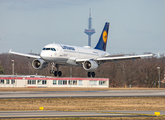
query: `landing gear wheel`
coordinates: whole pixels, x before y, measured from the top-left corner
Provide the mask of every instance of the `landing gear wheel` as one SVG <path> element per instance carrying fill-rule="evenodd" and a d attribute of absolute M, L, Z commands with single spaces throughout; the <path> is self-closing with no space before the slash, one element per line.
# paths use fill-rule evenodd
<path fill-rule="evenodd" d="M 53 65 L 57 68 L 57 71 L 54 71 L 53 68 L 52 68 L 54 76 L 58 76 L 61 77 L 62 76 L 62 72 L 60 71 L 59 70 L 59 65 L 57 64 L 54 65 L 53 63 Z M 51 70 L 50 73 L 52 72 Z"/>
<path fill-rule="evenodd" d="M 61 77 L 62 73 L 61 71 L 58 71 L 58 76 Z"/>
<path fill-rule="evenodd" d="M 95 77 L 95 72 L 90 73 L 92 74 L 92 77 Z"/>
<path fill-rule="evenodd" d="M 91 77 L 91 72 L 88 72 L 88 77 Z"/>
<path fill-rule="evenodd" d="M 57 71 L 54 71 L 54 76 L 57 76 Z"/>

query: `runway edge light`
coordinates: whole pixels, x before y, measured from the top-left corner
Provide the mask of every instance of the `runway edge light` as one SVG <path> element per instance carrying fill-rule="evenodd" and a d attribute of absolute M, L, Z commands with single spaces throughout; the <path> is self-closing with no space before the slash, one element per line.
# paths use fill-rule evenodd
<path fill-rule="evenodd" d="M 157 117 L 160 115 L 160 112 L 154 112 Z"/>
<path fill-rule="evenodd" d="M 38 108 L 42 111 L 44 108 L 45 107 L 40 107 Z"/>

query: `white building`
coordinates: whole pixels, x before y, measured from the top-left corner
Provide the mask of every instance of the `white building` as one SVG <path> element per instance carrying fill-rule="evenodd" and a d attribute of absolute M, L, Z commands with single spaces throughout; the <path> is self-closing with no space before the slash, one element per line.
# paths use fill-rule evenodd
<path fill-rule="evenodd" d="M 67 77 L 61 78 L 63 77 L 57 78 L 59 77 L 42 76 L 30 75 L 25 76 L 15 75 L 0 75 L 0 87 L 91 87 L 108 88 L 109 86 L 109 79 L 107 78 L 80 78 L 70 77 L 72 78 Z"/>

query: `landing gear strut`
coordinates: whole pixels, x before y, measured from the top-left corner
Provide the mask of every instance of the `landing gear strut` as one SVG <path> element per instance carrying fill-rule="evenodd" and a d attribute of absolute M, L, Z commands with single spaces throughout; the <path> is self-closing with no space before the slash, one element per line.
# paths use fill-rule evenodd
<path fill-rule="evenodd" d="M 89 72 L 87 73 L 88 77 L 92 77 L 90 76 L 95 77 L 95 72 Z"/>
<path fill-rule="evenodd" d="M 51 67 L 50 74 L 54 74 L 54 69 L 53 71 L 54 65 L 54 61 L 52 64 L 51 62 Z"/>

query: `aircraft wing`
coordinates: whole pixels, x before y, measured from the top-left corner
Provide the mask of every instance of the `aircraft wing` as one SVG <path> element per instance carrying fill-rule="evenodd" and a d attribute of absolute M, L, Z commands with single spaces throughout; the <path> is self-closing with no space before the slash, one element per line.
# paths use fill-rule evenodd
<path fill-rule="evenodd" d="M 135 59 L 139 59 L 145 57 L 151 57 L 154 55 L 152 54 L 147 54 L 145 55 L 140 55 L 130 56 L 126 56 L 112 57 L 107 57 L 97 58 L 96 61 L 103 61 L 101 60 L 106 61 L 117 61 L 122 60 Z"/>
<path fill-rule="evenodd" d="M 9 51 L 10 54 L 14 54 L 27 57 L 30 58 L 41 58 L 41 57 L 36 55 L 26 54 L 15 52 L 11 51 L 11 48 Z"/>
<path fill-rule="evenodd" d="M 140 55 L 130 56 L 125 56 L 111 57 L 103 57 L 92 59 L 77 59 L 74 61 L 78 62 L 82 62 L 88 60 L 101 61 L 108 61 L 106 62 L 110 61 L 108 62 L 114 61 L 115 62 L 121 60 L 125 60 L 134 59 L 132 60 L 137 59 L 139 59 L 145 57 L 151 57 L 155 54 L 148 54 L 144 55 Z"/>

